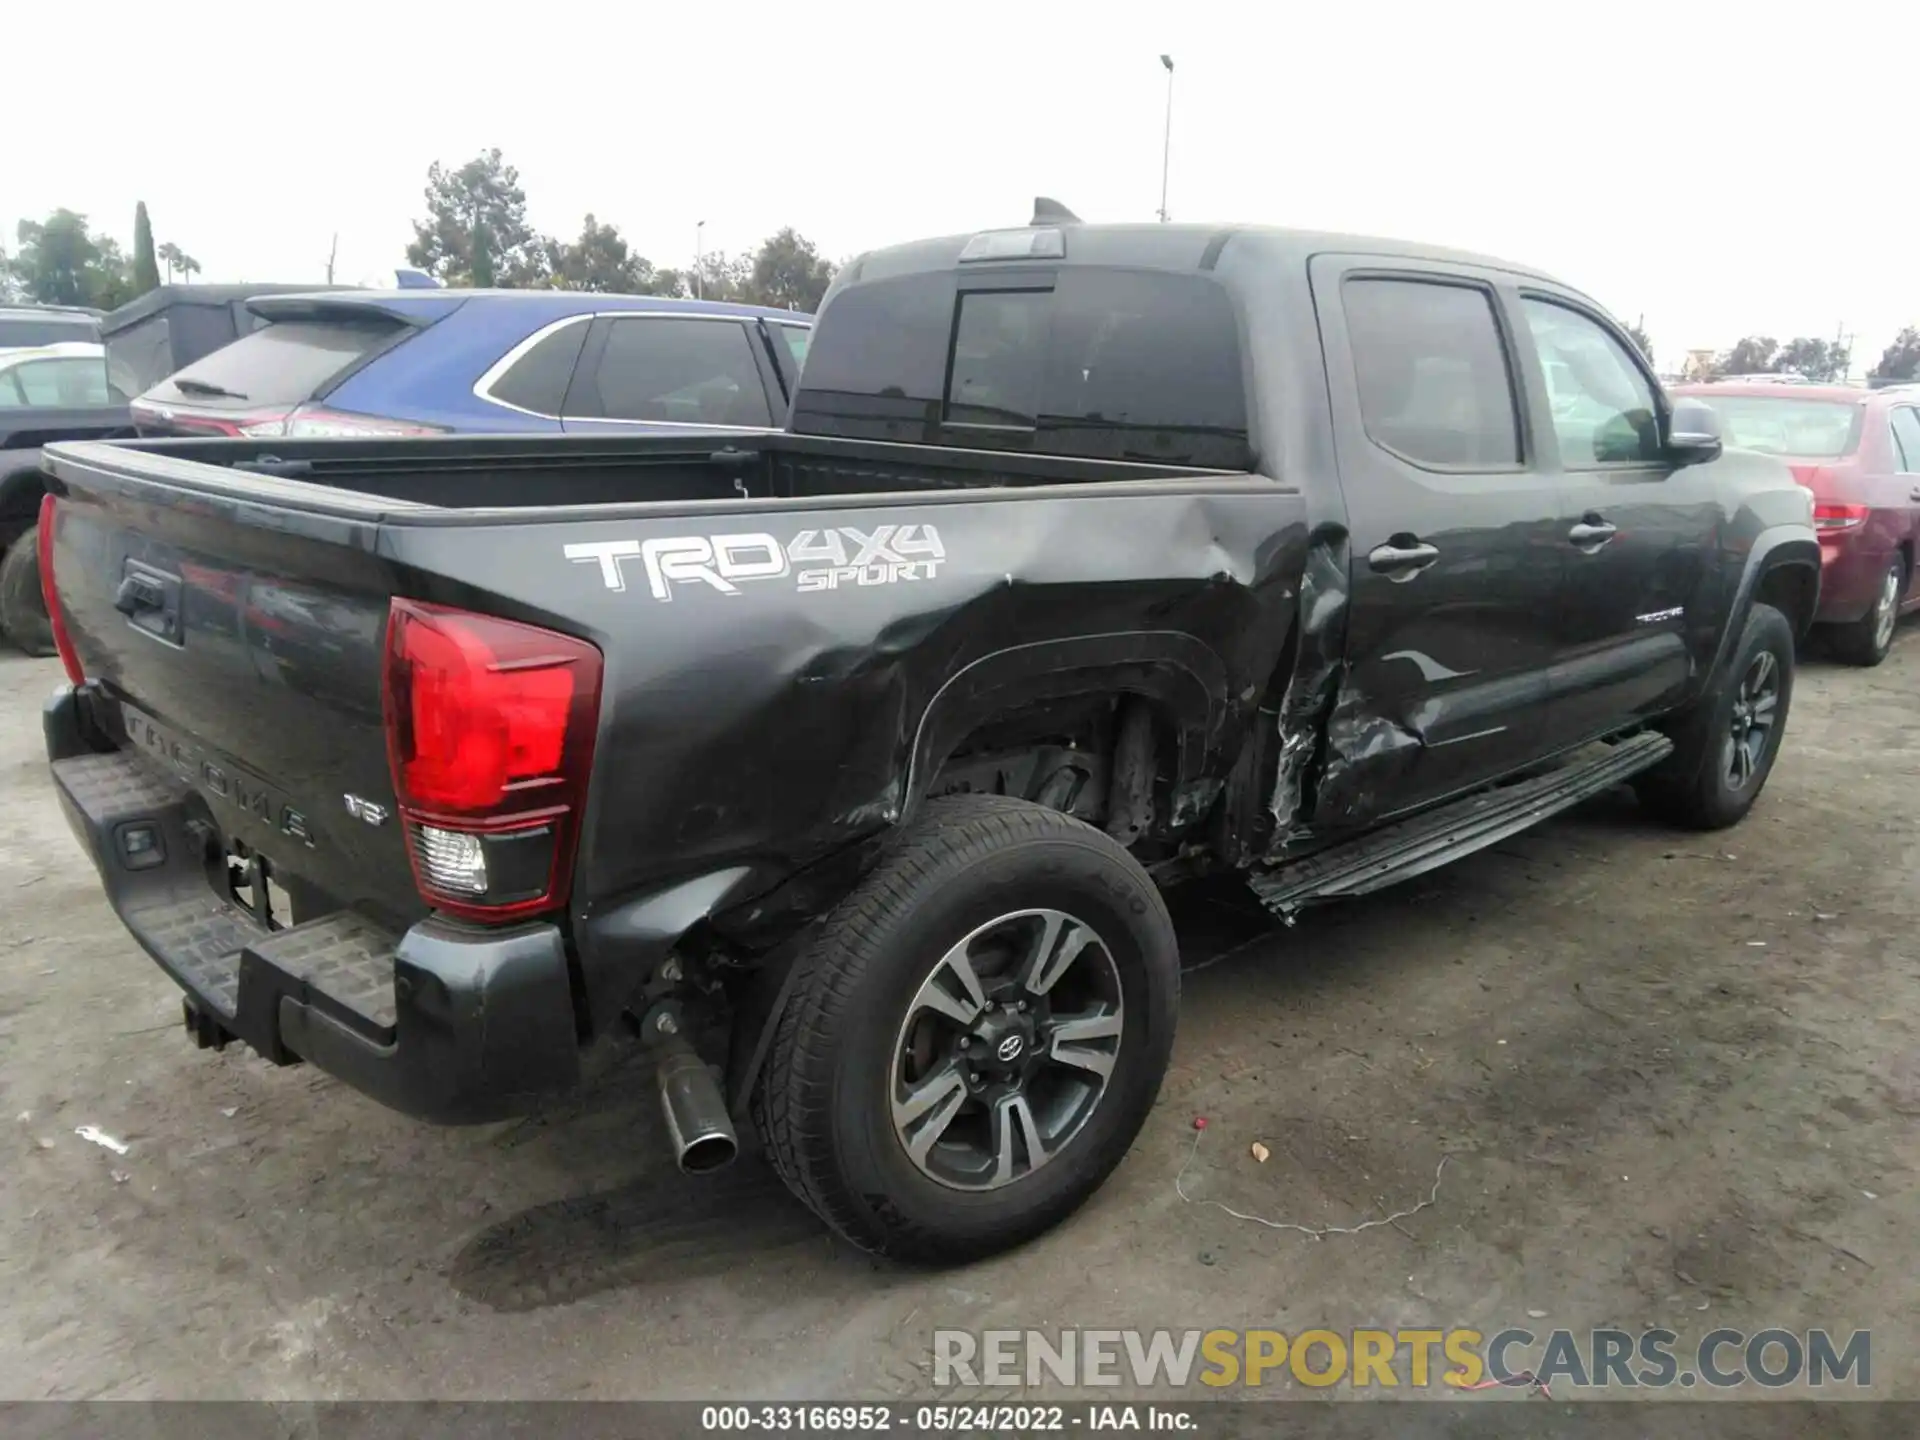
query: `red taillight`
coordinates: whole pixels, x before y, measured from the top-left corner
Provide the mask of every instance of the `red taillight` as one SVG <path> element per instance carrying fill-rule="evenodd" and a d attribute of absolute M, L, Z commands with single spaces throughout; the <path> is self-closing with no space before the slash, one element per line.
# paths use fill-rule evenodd
<path fill-rule="evenodd" d="M 225 417 L 191 411 L 166 410 L 146 402 L 136 401 L 129 407 L 136 429 L 144 433 L 222 436 L 231 438 L 284 436 L 287 430 L 288 414 L 282 411 L 248 411 Z"/>
<path fill-rule="evenodd" d="M 470 918 L 498 919 L 555 908 L 565 902 L 590 767 L 602 671 L 601 652 L 586 642 L 529 625 L 396 598 L 391 604 L 387 635 L 384 706 L 392 777 L 420 892 L 434 906 Z"/>
<path fill-rule="evenodd" d="M 1857 528 L 1865 523 L 1871 513 L 1868 505 L 1817 502 L 1814 507 L 1814 526 L 1817 531 L 1828 532 Z"/>
<path fill-rule="evenodd" d="M 55 646 L 69 680 L 76 686 L 85 682 L 85 672 L 67 631 L 56 591 L 54 571 L 54 551 L 56 500 L 50 492 L 42 495 L 37 526 L 37 558 L 41 590 Z"/>

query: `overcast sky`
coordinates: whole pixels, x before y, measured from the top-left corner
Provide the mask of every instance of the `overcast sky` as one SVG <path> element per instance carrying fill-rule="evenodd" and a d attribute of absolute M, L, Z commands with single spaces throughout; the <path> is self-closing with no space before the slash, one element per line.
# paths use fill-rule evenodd
<path fill-rule="evenodd" d="M 590 209 L 658 264 L 687 264 L 702 219 L 708 249 L 742 250 L 789 223 L 837 258 L 889 241 L 1024 221 L 1036 192 L 1058 196 L 1087 220 L 1151 219 L 1159 204 L 1166 77 L 1157 56 L 1174 55 L 1170 204 L 1174 220 L 1272 223 L 1417 238 L 1491 252 L 1542 266 L 1650 330 L 1663 368 L 1692 346 L 1724 347 L 1744 333 L 1855 335 L 1856 370 L 1920 312 L 1920 181 L 1912 146 L 1920 116 L 1920 6 L 1571 3 L 1495 4 L 1113 3 L 810 0 L 779 5 L 381 3 L 200 0 L 179 8 L 94 0 L 79 37 L 71 9 L 15 6 L 5 26 L 8 54 L 69 60 L 8 66 L 8 113 L 32 118 L 0 152 L 0 240 L 12 248 L 14 222 L 65 204 L 130 243 L 135 200 L 148 202 L 157 235 L 202 260 L 205 280 L 318 281 L 337 230 L 339 279 L 360 280 L 401 263 L 430 161 L 458 162 L 496 144 L 519 170 L 536 228 L 571 236 Z"/>

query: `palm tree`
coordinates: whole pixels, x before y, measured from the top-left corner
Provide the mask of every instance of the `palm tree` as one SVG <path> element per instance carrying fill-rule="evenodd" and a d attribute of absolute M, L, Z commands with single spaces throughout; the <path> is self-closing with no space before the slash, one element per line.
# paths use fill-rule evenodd
<path fill-rule="evenodd" d="M 166 270 L 168 283 L 171 283 L 176 272 L 185 280 L 201 271 L 201 265 L 172 242 L 164 242 L 156 248 L 156 257 Z"/>

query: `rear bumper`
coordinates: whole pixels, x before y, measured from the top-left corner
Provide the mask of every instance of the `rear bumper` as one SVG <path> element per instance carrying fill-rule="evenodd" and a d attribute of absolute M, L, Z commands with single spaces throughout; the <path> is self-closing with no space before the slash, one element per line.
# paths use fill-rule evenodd
<path fill-rule="evenodd" d="M 581 1057 L 567 959 L 559 931 L 549 923 L 486 931 L 429 918 L 397 936 L 349 910 L 273 931 L 228 895 L 216 838 L 193 818 L 185 785 L 134 751 L 100 751 L 89 730 L 82 694 L 68 686 L 49 699 L 42 717 L 53 778 L 68 822 L 96 865 L 113 908 L 137 941 L 186 994 L 188 1028 L 206 1045 L 237 1039 L 276 1064 L 306 1060 L 395 1110 L 440 1124 L 502 1119 L 579 1082 Z M 141 831 L 158 844 L 129 853 Z"/>
<path fill-rule="evenodd" d="M 1890 551 L 1871 551 L 1859 543 L 1861 537 L 1842 535 L 1821 538 L 1822 573 L 1820 602 L 1816 618 L 1820 623 L 1851 623 L 1866 615 L 1878 597 L 1880 584 L 1893 557 Z"/>

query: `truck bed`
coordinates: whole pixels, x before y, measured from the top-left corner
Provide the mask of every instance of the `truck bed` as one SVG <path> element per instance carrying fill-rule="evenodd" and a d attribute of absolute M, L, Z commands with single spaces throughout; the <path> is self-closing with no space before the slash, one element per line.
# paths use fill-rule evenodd
<path fill-rule="evenodd" d="M 1192 642 L 1193 704 L 1207 718 L 1241 666 L 1236 638 L 1255 606 L 1292 604 L 1285 592 L 1251 590 L 1278 556 L 1250 548 L 1302 513 L 1296 491 L 1259 476 L 777 435 L 722 451 L 678 437 L 139 441 L 58 445 L 48 450 L 54 496 L 53 577 L 75 664 L 86 673 L 104 739 L 187 779 L 232 855 L 265 854 L 301 916 L 346 906 L 396 928 L 424 916 L 399 823 L 364 823 L 360 802 L 393 811 L 384 682 L 390 609 L 396 598 L 462 610 L 582 639 L 605 655 L 593 806 L 586 814 L 574 913 L 680 868 L 760 856 L 773 876 L 885 825 L 885 797 L 906 782 L 920 718 L 957 670 L 1009 643 L 1163 630 L 1217 636 L 1218 655 Z M 775 760 L 790 745 L 813 757 L 798 769 Z"/>
<path fill-rule="evenodd" d="M 193 492 L 259 500 L 318 515 L 374 516 L 445 524 L 451 511 L 490 521 L 506 511 L 522 522 L 586 507 L 730 508 L 742 501 L 826 499 L 1032 485 L 1127 483 L 1156 478 L 1207 477 L 1221 472 L 1131 462 L 946 449 L 894 443 L 811 437 L 776 432 L 729 444 L 681 436 L 519 437 L 461 436 L 357 440 L 145 440 L 61 447 L 56 466 L 88 477 L 87 484 L 113 486 L 116 477 Z"/>

